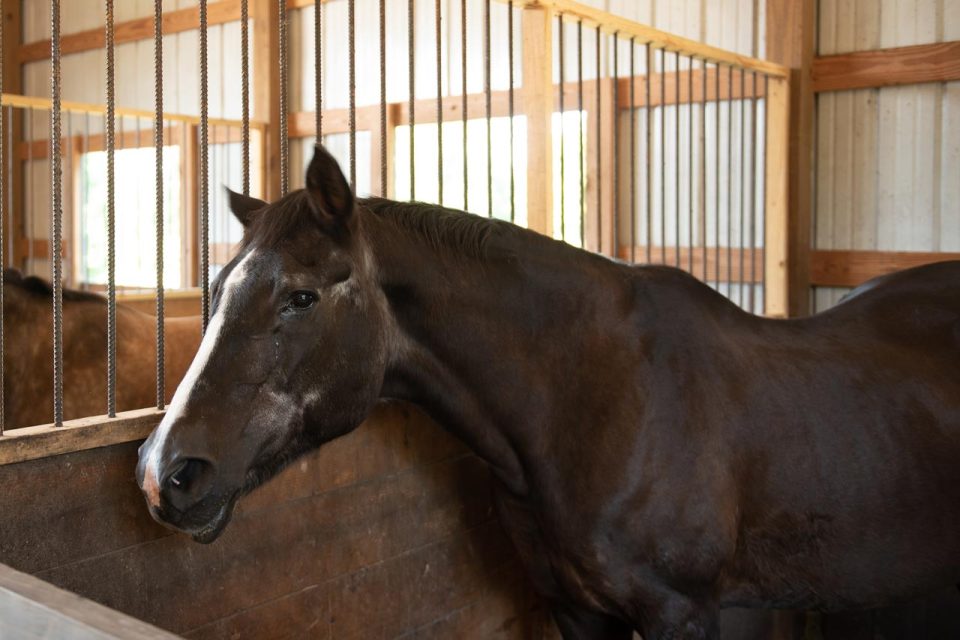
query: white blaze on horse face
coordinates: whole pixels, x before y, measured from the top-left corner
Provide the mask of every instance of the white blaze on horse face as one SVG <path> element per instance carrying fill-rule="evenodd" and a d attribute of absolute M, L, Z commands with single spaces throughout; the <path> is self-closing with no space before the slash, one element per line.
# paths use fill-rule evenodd
<path fill-rule="evenodd" d="M 231 306 L 231 300 L 237 289 L 249 275 L 249 264 L 256 254 L 256 250 L 251 250 L 230 273 L 223 285 L 221 299 L 216 313 L 211 317 L 196 355 L 178 387 L 157 430 L 157 435 L 146 466 L 147 473 L 152 472 L 158 481 L 160 454 L 164 450 L 171 426 L 182 415 L 199 377 L 206 368 L 211 356 L 219 344 L 223 328 L 225 313 Z"/>

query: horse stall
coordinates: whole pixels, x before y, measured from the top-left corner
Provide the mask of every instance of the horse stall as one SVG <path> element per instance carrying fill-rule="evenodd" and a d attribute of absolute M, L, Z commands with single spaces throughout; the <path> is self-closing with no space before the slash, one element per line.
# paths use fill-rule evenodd
<path fill-rule="evenodd" d="M 750 314 L 787 319 L 830 307 L 866 279 L 901 268 L 960 256 L 960 203 L 955 176 L 960 168 L 957 44 L 960 19 L 955 1 L 901 2 L 934 42 L 889 36 L 894 22 L 868 1 L 872 28 L 856 26 L 857 17 L 835 0 L 634 0 L 154 0 L 4 0 L 2 8 L 0 166 L 0 353 L 0 638 L 536 638 L 559 637 L 548 605 L 534 587 L 498 517 L 492 469 L 471 447 L 412 403 L 382 401 L 359 428 L 301 457 L 239 502 L 231 524 L 214 543 L 202 545 L 153 521 L 137 481 L 138 449 L 161 422 L 214 314 L 217 277 L 231 269 L 245 230 L 230 208 L 243 195 L 273 202 L 302 187 L 315 144 L 330 150 L 357 195 L 436 204 L 519 225 L 578 248 L 628 263 L 665 265 L 684 270 Z M 956 637 L 960 632 L 960 593 L 950 588 L 911 603 L 854 613 L 727 609 L 720 620 L 724 639 Z M 920 187 L 898 177 L 897 148 L 907 145 L 937 173 Z M 911 196 L 917 209 L 905 222 L 899 214 Z"/>

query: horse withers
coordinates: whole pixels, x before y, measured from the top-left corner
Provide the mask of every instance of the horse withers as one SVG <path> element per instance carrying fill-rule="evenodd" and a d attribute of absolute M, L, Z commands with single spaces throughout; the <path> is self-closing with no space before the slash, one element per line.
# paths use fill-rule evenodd
<path fill-rule="evenodd" d="M 880 605 L 960 581 L 960 262 L 936 264 L 897 274 L 828 312 L 800 320 L 771 320 L 747 314 L 694 278 L 674 268 L 627 266 L 507 224 L 427 205 L 355 199 L 334 159 L 318 147 L 301 189 L 272 204 L 234 195 L 231 205 L 246 229 L 240 252 L 214 282 L 210 328 L 163 421 L 141 448 L 137 477 L 154 518 L 203 542 L 214 541 L 227 524 L 236 500 L 305 452 L 355 428 L 381 397 L 416 403 L 488 461 L 494 475 L 500 519 L 566 638 L 628 638 L 635 629 L 648 639 L 718 637 L 718 611 L 727 606 L 836 610 Z"/>

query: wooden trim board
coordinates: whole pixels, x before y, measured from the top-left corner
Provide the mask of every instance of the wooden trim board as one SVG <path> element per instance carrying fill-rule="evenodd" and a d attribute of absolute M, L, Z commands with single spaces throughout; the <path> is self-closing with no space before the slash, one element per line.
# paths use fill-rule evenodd
<path fill-rule="evenodd" d="M 811 255 L 811 284 L 815 286 L 855 287 L 873 278 L 901 270 L 935 262 L 951 260 L 960 260 L 960 253 L 932 252 L 904 252 L 837 250 L 814 250 Z"/>
<path fill-rule="evenodd" d="M 0 637 L 45 638 L 88 638 L 92 640 L 171 640 L 178 637 L 151 625 L 43 581 L 35 577 L 0 564 Z"/>
<path fill-rule="evenodd" d="M 850 53 L 816 58 L 813 65 L 813 88 L 815 92 L 824 92 L 937 82 L 960 81 L 960 41 L 954 41 Z"/>

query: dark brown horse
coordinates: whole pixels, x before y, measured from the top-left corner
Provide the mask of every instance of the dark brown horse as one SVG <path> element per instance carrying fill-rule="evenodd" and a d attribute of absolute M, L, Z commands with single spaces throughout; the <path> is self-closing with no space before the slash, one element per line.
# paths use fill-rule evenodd
<path fill-rule="evenodd" d="M 717 637 L 718 610 L 728 606 L 840 609 L 879 605 L 960 580 L 960 262 L 936 264 L 897 274 L 828 312 L 806 319 L 778 321 L 748 315 L 695 279 L 673 268 L 626 266 L 509 225 L 419 204 L 355 199 L 334 160 L 319 148 L 307 172 L 306 187 L 271 205 L 236 196 L 232 206 L 247 230 L 241 252 L 214 283 L 212 321 L 197 356 L 161 424 L 142 447 L 137 475 L 153 517 L 206 543 L 215 539 L 227 524 L 236 500 L 303 453 L 358 426 L 380 397 L 405 399 L 421 406 L 489 462 L 495 476 L 501 519 L 566 638 L 628 638 L 635 628 L 648 639 Z"/>
<path fill-rule="evenodd" d="M 8 269 L 4 273 L 5 292 L 4 317 L 5 341 L 4 362 L 5 366 L 4 395 L 5 427 L 10 429 L 51 422 L 53 417 L 52 324 L 51 288 L 49 283 L 34 276 L 23 276 L 17 271 Z M 64 289 L 64 418 L 68 419 L 105 414 L 107 373 L 106 360 L 106 299 L 100 294 Z M 117 406 L 120 411 L 154 406 L 155 402 L 155 317 L 121 305 L 117 307 L 118 360 Z M 195 353 L 200 339 L 200 317 L 166 318 L 165 325 L 166 347 L 165 370 L 166 389 L 172 390 L 180 381 Z"/>

